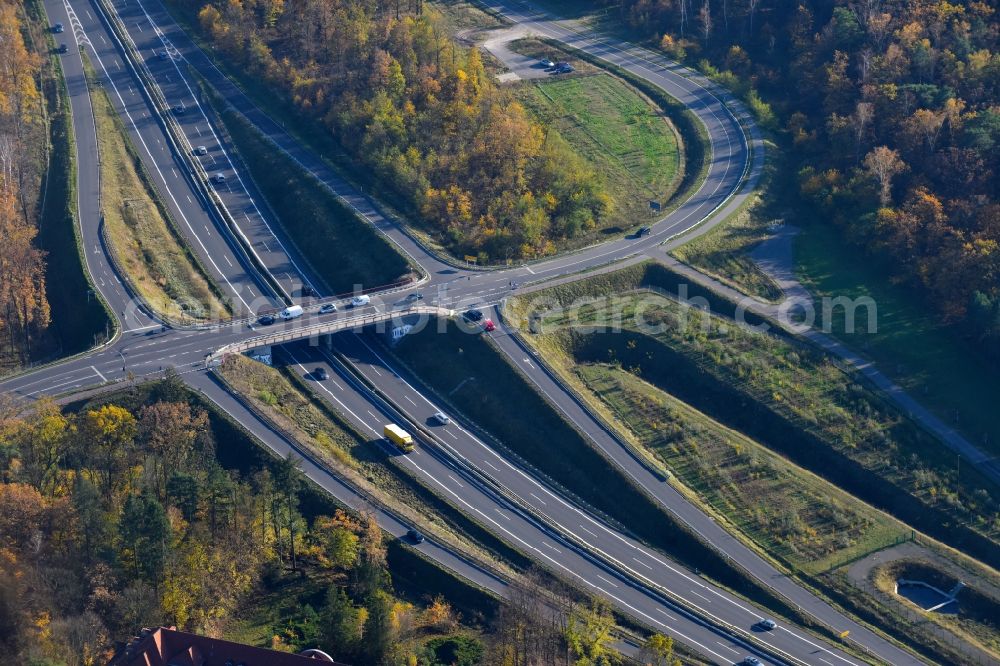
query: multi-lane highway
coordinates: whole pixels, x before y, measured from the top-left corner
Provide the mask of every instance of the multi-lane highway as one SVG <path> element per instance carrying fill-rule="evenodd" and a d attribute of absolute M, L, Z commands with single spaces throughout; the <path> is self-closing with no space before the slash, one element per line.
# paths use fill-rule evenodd
<path fill-rule="evenodd" d="M 100 212 L 96 144 L 81 55 L 85 52 L 119 112 L 161 196 L 191 245 L 242 316 L 279 304 L 283 295 L 301 301 L 303 283 L 322 291 L 301 259 L 259 206 L 260 196 L 230 159 L 216 129 L 202 108 L 186 67 L 190 67 L 252 123 L 391 240 L 426 273 L 422 284 L 379 298 L 351 315 L 407 308 L 409 294 L 421 289 L 426 303 L 453 308 L 493 304 L 511 291 L 511 284 L 541 281 L 641 255 L 678 234 L 707 228 L 743 201 L 759 177 L 763 162 L 763 143 L 741 104 L 699 76 L 648 51 L 620 41 L 568 29 L 524 4 L 489 3 L 494 12 L 639 75 L 686 104 L 705 125 L 711 146 L 709 170 L 699 189 L 641 239 L 625 238 L 546 261 L 501 271 L 469 271 L 449 264 L 425 250 L 373 202 L 337 176 L 329 166 L 265 115 L 191 42 L 158 1 L 45 0 L 50 19 L 71 26 L 76 46 L 62 59 L 72 102 L 80 168 L 80 225 L 90 271 L 100 291 L 122 323 L 122 334 L 103 349 L 2 381 L 0 389 L 27 400 L 43 394 L 67 393 L 130 376 L 153 376 L 169 366 L 177 369 L 188 383 L 231 414 L 279 454 L 294 448 L 205 372 L 205 354 L 228 344 L 260 335 L 248 318 L 193 331 L 168 328 L 137 307 L 107 260 L 99 232 Z M 476 520 L 550 568 L 578 582 L 651 627 L 670 633 L 713 661 L 732 664 L 753 650 L 774 663 L 859 664 L 857 659 L 809 633 L 788 625 L 770 633 L 752 631 L 761 611 L 608 526 L 505 459 L 458 422 L 432 429 L 434 442 L 402 460 L 411 471 Z M 332 380 L 316 383 L 317 392 L 377 441 L 382 421 L 398 416 L 422 424 L 436 408 L 357 335 L 336 335 L 337 350 L 353 361 L 352 372 L 310 347 L 294 346 L 285 352 L 303 373 L 317 364 L 329 364 Z M 572 407 L 553 377 L 534 376 L 542 391 L 641 485 L 708 540 L 833 629 L 848 630 L 862 648 L 889 663 L 920 663 L 916 658 L 849 619 L 774 571 L 678 494 L 630 468 L 619 443 Z M 450 569 L 500 593 L 504 582 L 430 540 L 418 548 Z M 356 491 L 307 458 L 306 474 L 338 497 L 355 506 L 365 501 Z M 213 206 L 191 164 L 196 159 L 208 174 L 225 173 L 225 184 L 215 188 L 219 206 Z M 305 318 L 265 330 L 292 330 L 349 316 L 343 312 L 319 316 L 314 304 Z M 406 525 L 384 511 L 378 517 L 393 534 L 402 535 Z M 514 341 L 500 335 L 499 348 L 512 353 Z M 366 381 L 377 386 L 389 404 L 366 388 Z M 191 147 L 205 146 L 207 155 L 190 155 Z"/>

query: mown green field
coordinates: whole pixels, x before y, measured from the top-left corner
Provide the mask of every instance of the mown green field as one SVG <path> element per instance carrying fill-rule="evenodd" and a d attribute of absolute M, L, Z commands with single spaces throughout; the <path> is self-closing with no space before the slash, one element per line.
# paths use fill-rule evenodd
<path fill-rule="evenodd" d="M 604 226 L 630 227 L 648 218 L 648 202 L 651 198 L 664 203 L 673 194 L 679 184 L 682 165 L 681 151 L 676 134 L 666 117 L 631 87 L 609 74 L 600 73 L 572 78 L 556 78 L 522 84 L 517 92 L 525 105 L 544 123 L 556 131 L 591 164 L 604 180 L 615 202 L 615 209 Z"/>
<path fill-rule="evenodd" d="M 885 268 L 865 255 L 861 249 L 846 245 L 835 229 L 811 224 L 796 239 L 797 272 L 800 278 L 816 297 L 830 296 L 871 297 L 878 306 L 877 332 L 867 333 L 867 315 L 859 317 L 854 334 L 845 332 L 842 312 L 832 323 L 832 333 L 861 354 L 877 363 L 880 369 L 946 422 L 964 434 L 970 442 L 994 455 L 1000 455 L 1000 420 L 996 415 L 996 406 L 1000 404 L 1000 378 L 995 367 L 978 353 L 972 343 L 960 337 L 958 331 L 942 323 L 929 304 L 920 301 L 914 293 L 894 284 Z"/>

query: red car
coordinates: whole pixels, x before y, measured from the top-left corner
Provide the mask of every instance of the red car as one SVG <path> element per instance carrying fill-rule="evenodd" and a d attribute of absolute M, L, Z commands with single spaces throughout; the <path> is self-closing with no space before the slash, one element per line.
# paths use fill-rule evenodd
<path fill-rule="evenodd" d="M 483 328 L 485 332 L 490 332 L 494 331 L 496 327 L 494 323 L 491 319 L 486 319 L 483 324 Z"/>

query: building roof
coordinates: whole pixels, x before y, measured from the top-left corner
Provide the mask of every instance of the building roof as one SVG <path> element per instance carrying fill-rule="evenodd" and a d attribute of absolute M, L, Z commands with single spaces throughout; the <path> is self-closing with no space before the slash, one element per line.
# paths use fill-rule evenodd
<path fill-rule="evenodd" d="M 337 664 L 320 650 L 308 650 L 301 655 L 281 652 L 179 631 L 172 627 L 161 627 L 154 630 L 146 629 L 134 639 L 110 662 L 108 666 L 317 666 L 319 662 Z"/>

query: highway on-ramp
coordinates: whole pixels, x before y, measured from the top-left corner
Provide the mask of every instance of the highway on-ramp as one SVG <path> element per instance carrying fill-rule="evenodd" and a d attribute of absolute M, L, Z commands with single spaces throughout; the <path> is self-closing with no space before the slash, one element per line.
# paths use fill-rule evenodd
<path fill-rule="evenodd" d="M 203 135 L 215 137 L 208 116 L 202 114 L 183 63 L 191 67 L 273 141 L 353 207 L 424 270 L 427 280 L 420 288 L 427 302 L 460 309 L 469 304 L 494 304 L 511 290 L 511 284 L 541 281 L 641 255 L 671 237 L 718 222 L 750 192 L 763 166 L 763 152 L 759 134 L 740 103 L 701 77 L 643 49 L 596 35 L 576 33 L 521 5 L 491 4 L 513 20 L 643 77 L 688 105 L 705 125 L 712 149 L 708 173 L 696 192 L 656 224 L 648 237 L 621 239 L 553 259 L 499 271 L 469 271 L 429 253 L 373 201 L 336 175 L 330 167 L 254 106 L 183 33 L 158 1 L 101 3 L 97 0 L 46 0 L 49 17 L 72 26 L 77 42 L 93 61 L 102 81 L 113 89 L 112 98 L 172 214 L 183 223 L 186 238 L 213 275 L 242 305 L 236 311 L 248 315 L 281 302 L 257 272 L 263 269 L 296 299 L 302 284 L 310 282 L 294 252 L 255 205 L 259 197 L 222 152 L 226 147 L 213 141 L 208 166 L 234 174 L 219 198 L 248 244 L 241 244 L 210 204 L 200 198 L 198 181 L 183 171 L 191 157 L 165 147 L 172 141 L 194 146 Z M 506 501 L 470 483 L 464 486 L 457 468 L 448 469 L 448 458 L 422 453 L 407 459 L 407 464 L 427 464 L 426 476 L 474 517 L 555 569 L 572 560 L 569 575 L 586 573 L 582 582 L 653 627 L 661 627 L 719 663 L 734 662 L 747 650 L 740 637 L 760 612 L 589 516 L 492 451 L 462 428 L 461 448 L 471 467 L 461 473 L 476 475 L 492 464 L 504 471 L 502 487 L 523 502 L 505 516 L 482 517 Z M 154 376 L 170 366 L 207 397 L 235 415 L 276 452 L 286 452 L 291 444 L 252 414 L 204 371 L 205 354 L 225 345 L 261 335 L 249 319 L 201 329 L 172 329 L 135 307 L 105 257 L 107 248 L 97 242 L 87 268 L 108 286 L 100 291 L 124 325 L 122 334 L 103 349 L 7 379 L 0 389 L 27 400 L 43 394 L 68 393 L 131 376 Z M 79 51 L 64 57 L 79 148 L 79 172 L 96 172 L 96 147 Z M 855 659 L 794 626 L 761 637 L 774 654 L 787 653 L 786 661 L 802 663 L 857 663 Z M 387 395 L 398 410 L 414 402 L 414 419 L 431 406 L 381 360 L 355 353 L 358 371 L 376 377 L 383 370 L 403 383 L 387 380 Z M 361 386 L 342 376 L 341 407 L 371 416 L 357 419 L 356 426 L 376 428 L 382 406 Z M 92 178 L 80 178 L 80 225 L 85 244 L 99 238 L 99 192 Z M 892 664 L 920 662 L 877 636 L 859 631 L 859 642 Z M 359 313 L 405 307 L 415 287 L 378 299 Z M 288 330 L 348 315 L 318 315 L 314 304 L 305 318 L 267 329 Z M 166 118 L 157 98 L 183 105 L 184 112 Z M 328 478 L 322 484 L 343 499 L 354 491 Z M 379 517 L 397 535 L 403 525 L 387 513 Z M 701 619 L 684 615 L 683 606 L 700 608 Z M 665 614 L 675 618 L 670 625 L 655 619 Z M 426 553 L 439 561 L 455 554 Z M 330 474 L 309 468 L 314 479 Z M 665 601 L 668 595 L 681 595 L 682 602 Z M 845 627 L 854 625 L 831 609 Z M 710 520 L 701 513 L 691 520 Z M 128 59 L 136 52 L 142 63 Z"/>

